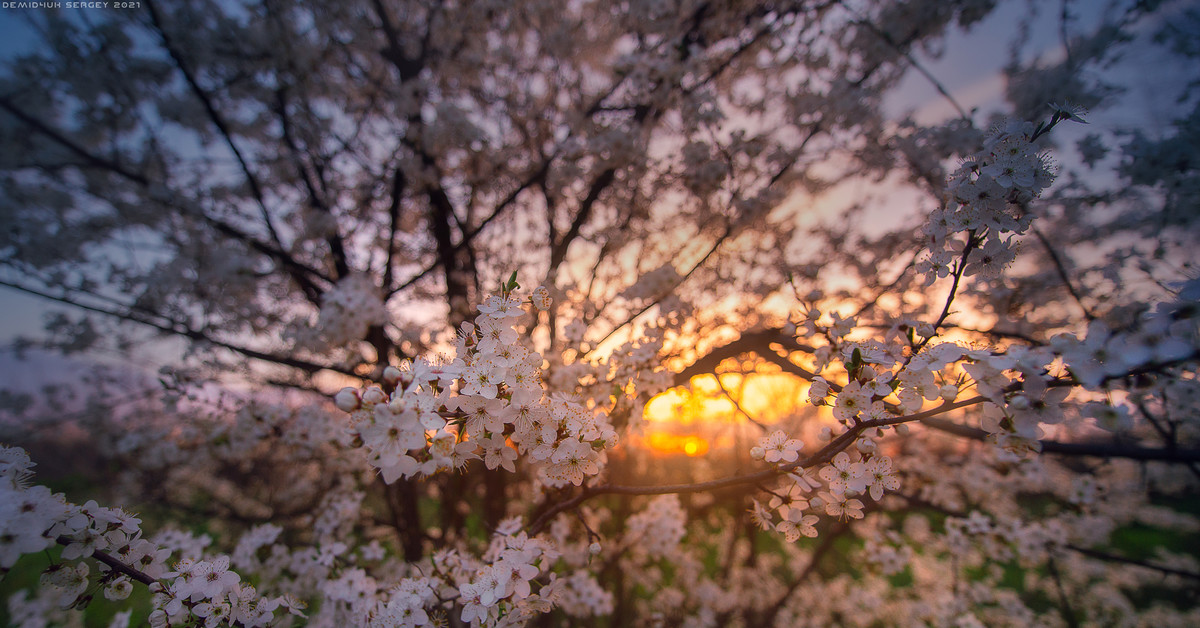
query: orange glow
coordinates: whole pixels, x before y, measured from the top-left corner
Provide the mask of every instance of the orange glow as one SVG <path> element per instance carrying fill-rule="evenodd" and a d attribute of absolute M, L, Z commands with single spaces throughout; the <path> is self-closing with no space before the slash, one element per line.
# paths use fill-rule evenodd
<path fill-rule="evenodd" d="M 661 455 L 677 455 L 681 454 L 691 457 L 702 456 L 708 453 L 710 446 L 708 440 L 695 434 L 680 435 L 663 432 L 648 432 L 642 440 L 642 444 L 655 453 Z"/>
<path fill-rule="evenodd" d="M 720 376 L 704 375 L 693 378 L 689 385 L 673 388 L 653 398 L 646 406 L 644 434 L 638 441 L 641 446 L 660 456 L 685 455 L 691 457 L 704 456 L 714 449 L 745 448 L 762 435 L 761 428 L 752 424 L 746 416 L 762 424 L 773 424 L 804 411 L 806 407 L 807 383 L 793 376 L 780 373 L 727 373 Z"/>
<path fill-rule="evenodd" d="M 762 423 L 774 423 L 785 417 L 794 415 L 805 407 L 803 401 L 807 393 L 808 384 L 791 375 L 779 373 L 752 373 L 747 375 L 728 373 L 720 376 L 720 382 L 715 375 L 703 375 L 692 378 L 690 387 L 675 387 L 655 397 L 647 404 L 644 416 L 648 422 L 681 425 L 739 422 L 745 420 L 744 412 Z"/>

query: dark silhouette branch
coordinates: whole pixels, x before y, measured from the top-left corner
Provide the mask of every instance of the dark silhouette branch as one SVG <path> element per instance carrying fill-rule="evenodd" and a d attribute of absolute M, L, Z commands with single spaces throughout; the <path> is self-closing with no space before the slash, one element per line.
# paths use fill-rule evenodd
<path fill-rule="evenodd" d="M 1152 448 L 1112 443 L 1072 443 L 1049 440 L 1039 441 L 1043 453 L 1050 453 L 1073 456 L 1083 456 L 1107 458 L 1122 458 L 1136 460 L 1178 463 L 1193 463 L 1200 462 L 1200 449 Z M 980 441 L 985 441 L 989 433 L 981 429 L 963 425 L 944 419 L 930 417 L 922 419 L 923 424 L 934 429 L 969 439 Z M 978 397 L 976 403 L 988 400 Z"/>
<path fill-rule="evenodd" d="M 609 168 L 598 175 L 589 188 L 588 192 L 582 201 L 568 229 L 559 241 L 553 244 L 550 254 L 550 275 L 554 273 L 565 258 L 567 251 L 572 243 L 578 236 L 582 227 L 591 215 L 591 211 L 602 193 L 614 182 L 616 173 L 615 169 Z"/>
<path fill-rule="evenodd" d="M 1073 299 L 1082 311 L 1088 321 L 1095 320 L 1095 316 L 1083 302 L 1082 298 L 1075 288 L 1069 277 L 1064 264 L 1060 256 L 1046 236 L 1037 228 L 1037 227 L 1033 226 L 1031 230 L 1047 252 L 1060 279 Z"/>
<path fill-rule="evenodd" d="M 166 324 L 150 320 L 133 310 L 122 312 L 88 304 L 67 296 L 55 295 L 48 292 L 0 279 L 0 286 L 8 287 L 35 296 L 68 305 L 81 310 L 101 314 L 150 327 L 164 333 L 210 344 L 216 347 L 226 349 L 255 360 L 296 368 L 309 374 L 324 370 L 335 372 L 353 377 L 359 377 L 357 373 L 333 365 L 321 364 L 293 357 L 278 355 L 238 345 L 215 338 L 202 331 L 191 328 L 182 323 L 176 322 Z"/>
<path fill-rule="evenodd" d="M 251 192 L 259 207 L 262 219 L 274 244 L 280 249 L 285 248 L 274 225 L 267 207 L 262 186 L 235 142 L 230 128 L 218 111 L 212 99 L 199 84 L 197 78 L 183 58 L 182 53 L 175 47 L 162 22 L 161 15 L 153 0 L 146 0 L 152 24 L 159 35 L 168 54 L 182 74 L 191 91 L 203 107 L 211 122 L 218 130 L 233 154 L 249 185 Z"/>
<path fill-rule="evenodd" d="M 310 278 L 315 277 L 329 281 L 330 279 L 317 271 L 302 264 L 285 251 L 274 245 L 263 242 L 234 226 L 209 215 L 200 209 L 182 208 L 186 212 L 196 214 L 219 233 L 245 244 L 254 250 L 274 260 L 289 272 L 289 276 L 301 287 L 311 302 L 318 303 L 320 291 Z M 108 172 L 133 183 L 153 194 L 156 185 L 143 174 L 132 171 L 116 161 L 96 155 L 39 119 L 21 110 L 6 98 L 0 98 L 0 107 L 37 132 L 47 137 L 78 157 L 89 167 Z"/>
<path fill-rule="evenodd" d="M 1098 550 L 1091 549 L 1067 543 L 1066 548 L 1086 556 L 1100 560 L 1131 565 L 1160 572 L 1167 575 L 1171 575 L 1193 580 L 1200 581 L 1200 573 L 1193 572 L 1160 565 L 1141 560 L 1126 557 Z"/>
<path fill-rule="evenodd" d="M 23 111 L 14 105 L 9 99 L 0 97 L 0 107 L 37 132 L 51 139 L 81 159 L 91 167 L 116 174 L 126 179 L 145 187 L 150 187 L 150 181 L 144 175 L 127 169 L 118 162 L 113 160 L 103 158 L 90 152 L 41 120 Z"/>
<path fill-rule="evenodd" d="M 303 184 L 308 196 L 310 207 L 332 218 L 334 214 L 312 179 L 313 175 L 320 179 L 320 172 L 310 175 L 301 157 L 301 151 L 295 140 L 290 117 L 287 112 L 286 94 L 284 90 L 276 90 L 276 105 L 275 110 L 280 119 L 283 138 L 289 150 L 297 175 Z M 335 224 L 331 234 L 326 239 L 332 257 L 336 278 L 342 278 L 348 275 L 350 271 L 345 245 L 339 230 Z M 324 187 L 323 181 L 317 181 Z"/>
<path fill-rule="evenodd" d="M 721 363 L 728 359 L 749 353 L 753 353 L 780 365 L 790 372 L 811 380 L 815 375 L 795 365 L 772 349 L 771 344 L 777 344 L 787 351 L 796 351 L 813 352 L 815 348 L 799 343 L 793 335 L 785 333 L 782 329 L 771 328 L 755 332 L 746 332 L 736 340 L 711 350 L 702 357 L 675 375 L 675 385 L 683 385 L 696 375 L 714 373 Z M 784 361 L 791 366 L 791 370 L 784 366 Z"/>

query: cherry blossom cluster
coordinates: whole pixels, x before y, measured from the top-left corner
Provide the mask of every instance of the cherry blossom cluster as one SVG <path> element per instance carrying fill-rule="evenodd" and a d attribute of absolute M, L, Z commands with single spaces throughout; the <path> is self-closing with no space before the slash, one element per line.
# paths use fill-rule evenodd
<path fill-rule="evenodd" d="M 0 450 L 0 509 L 0 569 L 10 569 L 22 555 L 43 550 L 55 544 L 60 523 L 70 515 L 71 509 L 61 497 L 54 497 L 46 487 L 27 487 L 33 464 L 23 449 L 4 446 Z"/>
<path fill-rule="evenodd" d="M 863 540 L 862 551 L 847 558 L 860 559 L 873 569 L 855 576 L 808 583 L 803 592 L 790 597 L 785 618 L 836 624 L 838 617 L 852 612 L 859 622 L 889 624 L 889 613 L 923 618 L 932 625 L 1020 626 L 1061 619 L 1056 609 L 1040 610 L 1020 591 L 1063 590 L 1071 596 L 1081 625 L 1122 623 L 1147 611 L 1134 609 L 1124 592 L 1142 587 L 1188 589 L 1193 582 L 1119 563 L 1083 562 L 1080 548 L 1104 546 L 1118 527 L 1134 524 L 1179 531 L 1200 529 L 1194 517 L 1149 503 L 1144 488 L 1146 468 L 1132 461 L 1110 461 L 1093 468 L 1086 480 L 1053 458 L 1041 456 L 1014 462 L 992 448 L 939 451 L 933 439 L 907 442 L 906 456 L 898 461 L 906 475 L 904 500 L 912 506 L 854 524 L 853 534 Z M 1164 568 L 1195 572 L 1198 562 L 1189 557 L 1160 553 L 1151 560 Z M 1150 613 L 1171 625 L 1186 625 L 1196 612 L 1161 608 Z M 1030 517 L 1028 511 L 1030 494 L 1054 504 L 1043 517 Z M 1010 566 L 1023 568 L 1024 582 L 1013 589 Z M 897 575 L 912 579 L 914 585 L 897 587 L 892 579 Z M 876 600 L 868 611 L 854 611 L 868 600 Z M 997 490 L 1007 484 L 1021 487 L 1019 491 Z M 1049 563 L 1056 564 L 1059 572 L 1051 576 Z M 941 512 L 945 517 L 929 517 L 930 512 Z"/>
<path fill-rule="evenodd" d="M 953 402 L 960 394 L 960 380 L 954 366 L 968 352 L 955 343 L 932 343 L 930 337 L 918 343 L 915 327 L 908 335 L 898 334 L 894 345 L 874 340 L 853 341 L 849 338 L 856 329 L 857 319 L 832 312 L 828 320 L 813 306 L 803 313 L 796 327 L 798 337 L 813 346 L 814 372 L 807 397 L 814 406 L 829 406 L 843 431 L 856 430 L 856 438 L 844 446 L 854 445 L 853 451 L 833 451 L 828 463 L 816 468 L 802 458 L 803 442 L 778 429 L 764 437 L 751 451 L 752 458 L 765 461 L 785 472 L 784 481 L 765 506 L 755 500 L 751 513 L 757 525 L 783 533 L 789 541 L 817 536 L 818 511 L 842 520 L 863 518 L 864 505 L 860 497 L 869 494 L 875 502 L 882 499 L 885 492 L 899 490 L 900 480 L 891 458 L 878 452 L 877 443 L 888 429 L 907 430 L 902 417 L 919 411 L 927 401 Z M 820 433 L 823 441 L 831 441 L 838 435 L 828 426 Z M 848 375 L 845 385 L 834 382 L 833 373 L 840 371 Z"/>
<path fill-rule="evenodd" d="M 480 314 L 473 322 L 463 323 L 454 358 L 432 361 L 422 358 L 385 371 L 385 388 L 343 389 L 334 399 L 338 407 L 350 414 L 354 433 L 386 481 L 463 467 L 469 460 L 481 458 L 489 469 L 500 467 L 513 471 L 519 453 L 537 465 L 541 479 L 548 485 L 581 484 L 585 477 L 597 475 L 604 463 L 606 450 L 616 445 L 618 435 L 606 417 L 565 396 L 546 393 L 541 377 L 542 355 L 524 344 L 515 326 L 525 313 L 520 299 L 507 290 L 479 305 Z M 538 307 L 548 306 L 547 290 L 539 288 L 530 300 Z"/>
<path fill-rule="evenodd" d="M 230 558 L 221 555 L 210 560 L 181 559 L 168 569 L 167 562 L 173 551 L 143 537 L 140 519 L 120 509 L 100 507 L 92 500 L 79 507 L 66 501 L 62 494 L 52 494 L 45 486 L 26 487 L 33 466 L 27 454 L 19 448 L 0 446 L 0 569 L 9 570 L 22 555 L 40 552 L 56 544 L 64 545 L 60 562 L 53 562 L 43 573 L 40 582 L 56 607 L 86 606 L 96 586 L 109 601 L 127 599 L 134 587 L 131 577 L 151 584 L 153 609 L 149 619 L 151 626 L 202 625 L 208 628 L 224 622 L 248 627 L 268 625 L 274 618 L 274 610 L 282 606 L 299 615 L 301 606 L 290 597 L 263 598 L 237 574 L 228 570 Z M 95 576 L 85 559 L 102 555 L 105 559 Z M 114 569 L 113 564 L 122 565 L 124 570 Z"/>
<path fill-rule="evenodd" d="M 321 305 L 316 324 L 300 324 L 293 334 L 298 346 L 313 350 L 324 350 L 340 348 L 362 339 L 371 326 L 384 324 L 388 317 L 380 290 L 370 275 L 357 273 L 348 275 L 339 281 L 322 296 Z"/>
<path fill-rule="evenodd" d="M 820 372 L 836 364 L 854 376 L 840 387 L 820 375 L 815 376 L 808 396 L 813 405 L 828 405 L 845 429 L 866 421 L 903 428 L 904 417 L 921 411 L 928 402 L 954 403 L 969 389 L 983 399 L 976 416 L 992 442 L 1012 455 L 1023 456 L 1039 449 L 1044 426 L 1060 424 L 1068 414 L 1068 398 L 1077 385 L 1099 391 L 1103 383 L 1148 368 L 1167 367 L 1200 353 L 1200 336 L 1197 332 L 1197 310 L 1185 287 L 1178 300 L 1162 304 L 1119 334 L 1099 320 L 1092 322 L 1083 341 L 1070 334 L 1057 335 L 1048 345 L 1013 345 L 1003 349 L 966 349 L 952 342 L 933 342 L 931 327 L 910 326 L 907 337 L 890 347 L 876 341 L 845 341 L 856 321 L 835 316 L 833 323 L 825 328 L 816 323 L 820 314 L 808 311 L 805 341 L 827 341 L 817 349 L 816 365 Z M 1130 407 L 1110 400 L 1088 401 L 1079 404 L 1086 416 L 1095 417 L 1099 425 L 1111 430 L 1129 429 L 1132 423 Z M 782 447 L 787 438 L 781 434 L 764 439 L 761 453 L 774 449 L 773 460 L 795 460 L 790 451 Z M 855 444 L 862 451 L 872 451 L 879 433 L 869 429 Z M 1190 376 L 1163 385 L 1188 387 Z M 931 335 L 922 337 L 916 329 Z"/>
<path fill-rule="evenodd" d="M 1097 389 L 1108 379 L 1118 377 L 1140 367 L 1153 364 L 1168 364 L 1195 356 L 1200 344 L 1200 336 L 1197 332 L 1197 325 L 1200 318 L 1200 279 L 1193 279 L 1180 285 L 1175 300 L 1158 304 L 1155 308 L 1124 328 L 1114 329 L 1100 318 L 1090 322 L 1082 340 L 1071 334 L 1062 334 L 1052 339 L 1052 345 L 1067 364 L 1074 379 L 1086 388 Z"/>
<path fill-rule="evenodd" d="M 38 552 L 59 544 L 66 545 L 61 555 L 65 561 L 79 561 L 98 552 L 107 552 L 122 562 L 153 578 L 166 574 L 165 560 L 171 553 L 142 538 L 139 519 L 119 509 L 100 507 L 94 500 L 78 506 L 67 502 L 62 494 L 53 494 L 44 485 L 26 486 L 33 465 L 25 452 L 19 448 L 2 446 L 0 450 L 0 527 L 0 568 L 7 570 L 23 555 Z M 62 607 L 74 603 L 87 587 L 89 568 L 85 563 L 51 565 L 43 577 L 44 583 L 58 590 Z M 121 599 L 128 595 L 128 577 L 109 571 L 102 580 L 107 597 Z"/>
<path fill-rule="evenodd" d="M 924 228 L 928 241 L 929 257 L 919 263 L 918 270 L 925 274 L 927 283 L 961 270 L 966 276 L 996 277 L 1014 259 L 1016 252 L 1012 234 L 1023 234 L 1033 219 L 1027 205 L 1053 182 L 1054 174 L 1046 156 L 1040 153 L 1034 141 L 1039 130 L 1030 122 L 1011 120 L 991 131 L 981 151 L 968 158 L 950 178 L 943 207 L 932 212 Z M 965 243 L 956 241 L 956 234 L 967 234 Z M 968 256 L 951 267 L 965 251 Z"/>
<path fill-rule="evenodd" d="M 42 576 L 39 597 L 30 600 L 23 594 L 9 602 L 12 612 L 38 618 L 52 616 L 57 608 L 85 605 L 95 587 L 102 587 L 108 600 L 126 599 L 135 585 L 130 574 L 152 591 L 151 626 L 274 626 L 281 615 L 305 618 L 305 604 L 291 593 L 266 598 L 230 567 L 236 563 L 266 583 L 289 590 L 322 592 L 319 611 L 305 620 L 312 625 L 422 626 L 432 624 L 453 610 L 465 624 L 484 626 L 518 624 L 558 606 L 577 617 L 611 612 L 611 598 L 585 570 L 568 568 L 560 574 L 555 568 L 560 554 L 548 540 L 526 535 L 518 518 L 503 521 L 480 558 L 450 548 L 431 556 L 414 571 L 426 574 L 399 578 L 390 588 L 363 569 L 385 557 L 377 541 L 355 552 L 342 541 L 349 538 L 346 524 L 356 520 L 362 496 L 330 495 L 312 525 L 314 546 L 291 548 L 279 542 L 281 527 L 270 524 L 254 527 L 241 537 L 232 555 L 205 555 L 208 539 L 181 533 L 159 535 L 154 542 L 143 539 L 138 519 L 120 510 L 97 507 L 94 502 L 76 507 L 41 486 L 25 487 L 32 465 L 23 449 L 0 448 L 0 537 L 6 570 L 23 555 L 41 551 L 57 543 L 65 546 L 61 561 L 51 565 Z M 83 559 L 103 555 L 99 575 Z M 681 538 L 683 515 L 676 503 L 674 514 Z M 127 571 L 110 570 L 109 564 L 122 564 Z M 167 562 L 173 555 L 179 558 L 168 567 Z"/>
<path fill-rule="evenodd" d="M 506 618 L 509 623 L 518 623 L 550 610 L 556 598 L 557 587 L 553 581 L 545 587 L 534 580 L 556 560 L 558 553 L 551 544 L 541 538 L 529 538 L 526 533 L 518 531 L 521 526 L 520 519 L 510 519 L 502 523 L 483 557 L 484 565 L 478 568 L 468 582 L 461 582 L 458 586 L 459 602 L 462 607 L 460 621 L 494 626 Z"/>
<path fill-rule="evenodd" d="M 877 567 L 883 575 L 891 576 L 899 573 L 909 565 L 913 555 L 913 548 L 905 543 L 905 539 L 894 530 L 887 530 L 882 533 L 867 538 L 863 551 L 864 557 L 868 563 Z"/>
<path fill-rule="evenodd" d="M 666 335 L 666 325 L 655 324 L 644 329 L 641 334 L 621 344 L 609 354 L 583 359 L 586 352 L 581 350 L 582 337 L 570 341 L 575 350 L 562 352 L 558 357 L 563 361 L 550 363 L 546 380 L 552 389 L 573 392 L 598 411 L 607 413 L 615 427 L 624 427 L 637 432 L 644 426 L 643 412 L 650 399 L 669 388 L 673 383 L 674 377 L 662 364 L 658 357 L 663 348 Z"/>
<path fill-rule="evenodd" d="M 338 476 L 357 473 L 369 467 L 361 455 L 350 455 L 352 436 L 346 432 L 344 415 L 327 404 L 315 403 L 292 407 L 260 400 L 246 400 L 235 397 L 221 401 L 205 397 L 191 401 L 181 401 L 168 412 L 151 406 L 110 418 L 93 443 L 99 453 L 117 462 L 112 484 L 122 488 L 137 481 L 139 474 L 150 473 L 159 479 L 150 490 L 163 492 L 160 497 L 174 503 L 193 503 L 198 499 L 214 505 L 217 511 L 235 512 L 245 517 L 257 518 L 281 511 L 291 511 L 316 502 Z M 241 483 L 222 476 L 221 469 L 250 470 L 252 464 L 271 469 L 287 469 L 289 481 L 278 483 L 269 493 L 249 490 Z M 134 494 L 147 499 L 155 494 L 130 487 Z"/>
<path fill-rule="evenodd" d="M 815 306 L 807 308 L 796 324 L 797 336 L 814 347 L 809 400 L 816 406 L 828 405 L 845 431 L 855 430 L 854 446 L 864 459 L 855 462 L 847 451 L 832 451 L 830 462 L 816 473 L 827 489 L 810 500 L 805 494 L 820 486 L 799 456 L 804 444 L 779 430 L 765 437 L 750 455 L 778 466 L 793 479 L 772 497 L 767 508 L 755 501 L 752 515 L 761 528 L 781 530 L 789 540 L 816 535 L 816 516 L 805 512 L 811 505 L 824 506 L 829 516 L 861 518 L 863 503 L 854 497 L 869 491 L 877 502 L 885 491 L 900 488 L 889 457 L 877 454 L 877 441 L 889 427 L 903 430 L 928 402 L 954 403 L 964 389 L 973 387 L 983 402 L 977 415 L 990 440 L 1006 453 L 1020 457 L 1038 449 L 1043 425 L 1062 422 L 1065 402 L 1073 382 L 1096 384 L 1157 360 L 1166 363 L 1196 354 L 1195 308 L 1184 296 L 1182 303 L 1163 305 L 1139 327 L 1150 331 L 1127 334 L 1110 345 L 1106 326 L 1093 322 L 1091 348 L 1071 336 L 1060 336 L 1049 346 L 1014 345 L 1003 349 L 966 349 L 952 342 L 935 342 L 939 324 L 909 324 L 893 327 L 882 340 L 854 340 L 857 320 L 832 312 L 828 324 Z M 966 162 L 951 179 L 952 202 L 931 216 L 926 230 L 934 243 L 929 277 L 949 275 L 955 257 L 955 286 L 967 265 L 977 263 L 969 273 L 995 274 L 1012 258 L 1011 239 L 1002 241 L 999 234 L 1025 232 L 1033 218 L 1023 207 L 1053 180 L 1045 158 L 1037 152 L 1032 143 L 1043 129 L 1011 122 L 994 130 L 982 152 Z M 1109 423 L 1122 424 L 1120 411 L 1103 412 L 1104 405 L 1093 403 L 1090 409 Z M 958 252 L 947 244 L 950 235 L 967 231 L 966 247 Z M 844 385 L 829 380 L 829 372 L 845 372 Z M 821 438 L 832 442 L 836 433 L 826 427 Z M 1066 117 L 1056 114 L 1050 126 Z M 1069 377 L 1075 363 L 1080 374 Z M 952 288 L 945 311 L 955 296 Z M 1132 342 L 1134 348 L 1118 351 Z"/>
<path fill-rule="evenodd" d="M 480 557 L 451 549 L 438 552 L 422 562 L 417 575 L 406 577 L 390 588 L 383 586 L 360 569 L 345 570 L 333 583 L 337 585 L 331 596 L 334 605 L 348 611 L 339 615 L 341 619 L 378 627 L 438 625 L 446 620 L 446 613 L 453 609 L 459 621 L 472 626 L 496 626 L 521 625 L 533 617 L 560 607 L 574 616 L 585 617 L 606 613 L 612 608 L 590 599 L 593 591 L 605 594 L 586 570 L 561 569 L 560 554 L 553 543 L 541 537 L 530 537 L 522 530 L 522 520 L 515 518 L 502 521 Z"/>
<path fill-rule="evenodd" d="M 1039 450 L 1038 439 L 1045 435 L 1042 426 L 1060 424 L 1074 405 L 1082 415 L 1094 418 L 1098 426 L 1110 431 L 1121 431 L 1133 428 L 1132 398 L 1127 395 L 1120 397 L 1088 395 L 1085 390 L 1103 394 L 1116 383 L 1139 371 L 1173 373 L 1178 377 L 1159 378 L 1153 386 L 1144 388 L 1135 395 L 1144 404 L 1153 399 L 1174 396 L 1165 393 L 1169 388 L 1181 392 L 1195 387 L 1195 375 L 1184 362 L 1200 354 L 1200 314 L 1195 306 L 1194 279 L 1174 301 L 1166 302 L 1117 333 L 1101 320 L 1091 321 L 1083 340 L 1072 334 L 1060 334 L 1043 346 L 1015 345 L 1002 352 L 982 350 L 966 351 L 962 368 L 978 394 L 990 400 L 981 407 L 980 424 L 996 444 L 1016 455 Z M 1072 395 L 1077 403 L 1070 403 Z"/>
<path fill-rule="evenodd" d="M 243 582 L 237 573 L 229 570 L 230 560 L 229 556 L 219 556 L 211 560 L 181 560 L 174 567 L 175 571 L 164 574 L 163 581 L 150 585 L 154 609 L 149 618 L 150 625 L 157 627 L 188 625 L 195 617 L 202 618 L 204 627 L 210 628 L 224 623 L 249 627 L 269 625 L 275 618 L 276 609 L 282 608 L 295 615 L 303 617 L 303 605 L 290 596 L 271 598 L 260 597 L 254 586 Z"/>
<path fill-rule="evenodd" d="M 755 499 L 751 513 L 756 524 L 763 529 L 779 531 L 791 543 L 802 537 L 818 537 L 816 525 L 820 517 L 809 509 L 820 509 L 828 516 L 843 520 L 864 518 L 864 505 L 859 497 L 869 494 L 874 501 L 882 500 L 885 491 L 897 491 L 901 484 L 889 456 L 879 455 L 863 456 L 858 462 L 845 450 L 834 455 L 829 464 L 820 466 L 814 478 L 810 469 L 800 469 L 788 473 L 781 487 L 773 492 L 766 507 Z M 764 438 L 764 444 L 780 438 L 777 432 Z"/>
<path fill-rule="evenodd" d="M 847 522 L 810 543 L 782 543 L 763 552 L 765 539 L 739 535 L 736 515 L 722 509 L 709 509 L 702 493 L 681 499 L 691 516 L 685 527 L 686 542 L 667 548 L 667 554 L 651 556 L 637 550 L 637 538 L 628 535 L 618 543 L 606 543 L 600 557 L 622 569 L 626 587 L 637 587 L 636 616 L 703 625 L 720 625 L 721 618 L 737 615 L 756 617 L 778 605 L 775 625 L 837 625 L 848 616 L 865 625 L 891 625 L 897 616 L 918 617 L 933 626 L 996 626 L 1057 625 L 1061 616 L 1021 590 L 1054 591 L 1059 586 L 1045 570 L 1048 559 L 1056 562 L 1067 593 L 1080 601 L 1080 624 L 1120 624 L 1146 612 L 1130 605 L 1126 591 L 1144 587 L 1188 590 L 1191 582 L 1125 564 L 1083 563 L 1073 546 L 1101 546 L 1119 526 L 1138 522 L 1188 534 L 1198 530 L 1196 518 L 1148 503 L 1145 491 L 1135 490 L 1144 479 L 1140 464 L 1116 460 L 1096 467 L 1090 505 L 1073 507 L 1070 495 L 1083 489 L 1069 479 L 1078 475 L 1048 456 L 1015 463 L 1001 459 L 994 448 L 974 448 L 948 454 L 913 438 L 905 456 L 894 463 L 906 472 L 905 493 L 893 499 L 913 506 Z M 793 576 L 812 562 L 813 548 L 831 542 L 840 533 L 849 549 L 837 550 L 837 560 L 855 564 L 856 573 L 802 580 L 771 576 L 782 569 Z M 1031 518 L 1026 511 L 1029 495 L 1002 488 L 1013 483 L 1063 507 L 1043 517 Z M 1158 608 L 1150 613 L 1170 625 L 1186 625 L 1198 615 L 1192 611 Z M 1171 558 L 1155 556 L 1154 562 L 1182 570 L 1196 571 L 1196 560 L 1177 555 Z M 1011 566 L 1025 566 L 1023 586 L 1013 587 Z M 598 511 L 584 514 L 589 526 L 596 527 L 604 518 Z M 913 581 L 911 586 L 896 586 L 896 577 Z"/>
<path fill-rule="evenodd" d="M 846 451 L 834 452 L 829 464 L 816 473 L 829 489 L 810 499 L 804 494 L 820 486 L 799 456 L 804 444 L 779 430 L 767 436 L 751 452 L 753 457 L 778 466 L 794 480 L 774 495 L 766 508 L 755 501 L 752 516 L 761 527 L 781 531 L 790 539 L 816 535 L 817 516 L 805 513 L 811 505 L 824 506 L 829 516 L 861 517 L 862 502 L 854 497 L 867 491 L 878 501 L 885 491 L 900 488 L 889 458 L 874 453 L 885 428 L 905 429 L 931 401 L 952 404 L 971 388 L 978 396 L 963 405 L 979 405 L 976 414 L 990 441 L 1013 460 L 1039 450 L 1044 426 L 1061 423 L 1069 412 L 1067 400 L 1076 384 L 1095 390 L 1105 383 L 1147 369 L 1165 369 L 1199 355 L 1195 280 L 1181 286 L 1176 300 L 1163 304 L 1117 333 L 1099 319 L 1091 323 L 1085 341 L 1064 333 L 1045 345 L 1013 345 L 1002 348 L 964 348 L 953 342 L 936 342 L 943 316 L 936 324 L 908 323 L 892 327 L 882 340 L 858 339 L 856 319 L 831 312 L 828 323 L 816 306 L 809 307 L 796 322 L 798 337 L 813 347 L 809 400 L 816 406 L 828 405 L 844 430 L 856 430 L 855 447 L 864 459 L 856 463 Z M 959 275 L 981 272 L 993 277 L 1012 257 L 1011 239 L 1001 240 L 1001 233 L 1022 234 L 1034 219 L 1024 206 L 1053 180 L 1046 159 L 1035 151 L 1033 141 L 1046 129 L 1011 122 L 994 130 L 983 151 L 967 161 L 951 179 L 952 202 L 931 216 L 926 231 L 934 243 L 929 277 Z M 1082 411 L 1110 430 L 1131 428 L 1130 409 L 1111 401 L 1088 401 L 1083 393 Z M 950 235 L 966 231 L 968 238 L 960 251 L 948 244 Z M 1192 381 L 1184 366 L 1183 379 L 1167 378 L 1168 387 Z M 825 427 L 822 439 L 830 442 L 839 434 Z M 830 379 L 830 373 L 845 373 L 844 385 Z M 1049 126 L 1071 116 L 1057 113 Z M 953 287 L 944 311 L 948 312 L 955 295 Z"/>
<path fill-rule="evenodd" d="M 1015 518 L 1006 517 L 997 519 L 977 510 L 964 517 L 949 517 L 945 523 L 945 539 L 950 550 L 961 555 L 975 551 L 998 561 L 1019 559 L 1028 564 L 1035 564 L 1043 560 L 1050 545 L 1062 545 L 1065 541 L 1064 534 L 1067 530 L 1037 523 L 1027 523 Z"/>
<path fill-rule="evenodd" d="M 670 554 L 684 537 L 687 518 L 678 496 L 669 494 L 659 496 L 650 501 L 644 510 L 630 516 L 626 524 L 625 538 L 636 550 L 652 557 L 662 557 Z"/>

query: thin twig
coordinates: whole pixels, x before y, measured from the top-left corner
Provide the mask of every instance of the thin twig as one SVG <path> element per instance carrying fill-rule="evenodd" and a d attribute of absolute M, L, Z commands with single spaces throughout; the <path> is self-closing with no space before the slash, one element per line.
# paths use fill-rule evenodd
<path fill-rule="evenodd" d="M 1069 293 L 1080 308 L 1089 322 L 1095 320 L 1095 316 L 1084 304 L 1080 295 L 1076 290 L 1069 278 L 1063 262 L 1059 255 L 1053 246 L 1043 233 L 1037 227 L 1031 227 L 1031 230 L 1044 247 L 1050 257 L 1059 277 L 1064 284 Z"/>

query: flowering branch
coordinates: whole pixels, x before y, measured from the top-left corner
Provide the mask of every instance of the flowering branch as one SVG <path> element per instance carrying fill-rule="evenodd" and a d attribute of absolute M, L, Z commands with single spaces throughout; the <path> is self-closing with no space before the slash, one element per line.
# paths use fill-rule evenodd
<path fill-rule="evenodd" d="M 97 560 L 117 571 L 128 576 L 134 580 L 146 585 L 150 585 L 159 581 L 143 572 L 133 568 L 102 550 L 93 550 L 91 556 Z M 68 546 L 76 542 L 64 536 L 58 536 L 56 540 L 59 545 Z"/>

